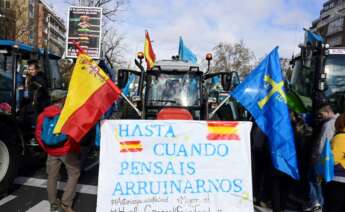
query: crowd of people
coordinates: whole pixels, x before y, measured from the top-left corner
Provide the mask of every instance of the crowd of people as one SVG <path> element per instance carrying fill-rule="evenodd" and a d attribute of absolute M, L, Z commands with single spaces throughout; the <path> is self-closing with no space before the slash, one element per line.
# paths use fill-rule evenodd
<path fill-rule="evenodd" d="M 272 208 L 274 212 L 284 211 L 287 207 L 300 211 L 312 211 L 341 212 L 345 211 L 345 114 L 340 115 L 333 112 L 331 105 L 325 100 L 318 108 L 313 120 L 305 117 L 301 117 L 294 113 L 291 114 L 291 118 L 295 131 L 295 141 L 300 177 L 298 181 L 294 180 L 287 175 L 274 169 L 271 162 L 269 145 L 267 141 L 267 138 L 259 128 L 254 126 L 252 131 L 253 185 L 254 198 L 255 204 Z M 326 182 L 317 167 L 320 163 L 324 165 L 331 160 L 334 155 L 334 176 L 330 182 Z M 324 156 L 326 142 L 330 142 L 332 154 Z"/>
<path fill-rule="evenodd" d="M 318 106 L 313 122 L 292 112 L 291 118 L 295 132 L 296 149 L 299 163 L 300 180 L 296 181 L 274 168 L 271 161 L 270 150 L 266 135 L 255 125 L 252 130 L 252 147 L 253 191 L 255 204 L 272 208 L 274 212 L 284 211 L 287 207 L 305 211 L 314 211 L 339 212 L 345 211 L 345 114 L 340 115 L 333 112 L 331 105 L 326 102 Z M 55 117 L 60 114 L 66 97 L 66 92 L 61 90 L 54 90 L 48 97 L 46 81 L 37 62 L 31 61 L 28 67 L 28 77 L 25 85 L 28 89 L 27 101 L 32 103 L 27 105 L 26 110 L 39 111 L 40 115 L 32 113 L 32 117 L 38 116 L 36 124 L 35 133 L 38 143 L 47 154 L 46 168 L 48 175 L 48 181 L 47 188 L 49 201 L 51 205 L 51 211 L 58 211 L 73 212 L 72 206 L 81 169 L 80 152 L 80 144 L 67 137 L 58 145 L 50 146 L 43 140 L 47 138 L 41 135 L 45 130 L 45 119 Z M 334 176 L 330 182 L 325 182 L 315 166 L 321 161 L 330 159 L 322 157 L 327 142 L 330 142 L 334 159 Z M 62 164 L 66 167 L 68 178 L 65 190 L 60 200 L 57 196 L 57 181 Z M 25 119 L 31 120 L 31 117 Z"/>

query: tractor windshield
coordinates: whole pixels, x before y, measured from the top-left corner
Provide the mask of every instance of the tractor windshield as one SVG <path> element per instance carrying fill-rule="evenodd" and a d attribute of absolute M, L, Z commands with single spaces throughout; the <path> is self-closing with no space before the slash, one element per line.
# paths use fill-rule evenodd
<path fill-rule="evenodd" d="M 200 107 L 201 103 L 200 96 L 200 75 L 193 73 L 178 73 L 174 72 L 174 74 L 166 73 L 153 73 L 148 74 L 147 89 L 147 106 L 153 106 L 162 107 L 166 106 L 189 107 Z"/>
<path fill-rule="evenodd" d="M 313 83 L 313 73 L 312 68 L 307 67 L 302 65 L 302 61 L 300 57 L 294 60 L 295 63 L 291 79 L 291 83 L 293 90 L 297 92 L 300 96 L 309 97 L 311 97 L 312 93 Z"/>
<path fill-rule="evenodd" d="M 332 94 L 345 91 L 345 55 L 329 55 L 326 59 L 325 64 L 325 68 L 327 83 L 326 91 L 325 92 L 326 96 L 331 96 Z"/>
<path fill-rule="evenodd" d="M 4 54 L 0 54 L 0 104 L 3 103 L 11 103 L 12 85 L 12 59 L 11 57 Z"/>

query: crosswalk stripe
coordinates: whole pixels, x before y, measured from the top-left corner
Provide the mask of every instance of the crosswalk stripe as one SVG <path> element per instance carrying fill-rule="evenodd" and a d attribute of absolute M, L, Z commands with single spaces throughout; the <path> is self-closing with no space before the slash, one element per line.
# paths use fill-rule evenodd
<path fill-rule="evenodd" d="M 27 212 L 49 212 L 50 210 L 50 203 L 46 200 L 44 200 L 40 202 L 33 207 L 26 211 Z"/>
<path fill-rule="evenodd" d="M 14 195 L 9 195 L 5 197 L 0 200 L 0 206 L 1 206 L 14 199 L 18 197 Z"/>
<path fill-rule="evenodd" d="M 46 188 L 47 186 L 47 181 L 46 179 L 42 179 L 25 177 L 17 177 L 13 183 L 23 185 L 37 187 L 42 188 Z M 81 184 L 79 184 L 78 183 L 76 192 L 82 193 L 85 194 L 97 195 L 97 186 Z M 64 188 L 66 184 L 65 182 L 58 181 L 58 190 L 64 190 Z"/>

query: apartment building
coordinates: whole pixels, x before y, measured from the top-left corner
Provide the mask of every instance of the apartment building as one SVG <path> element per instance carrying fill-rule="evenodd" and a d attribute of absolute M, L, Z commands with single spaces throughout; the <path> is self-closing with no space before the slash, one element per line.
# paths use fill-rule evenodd
<path fill-rule="evenodd" d="M 15 23 L 15 12 L 11 7 L 11 1 L 9 0 L 0 0 L 0 39 L 12 39 L 12 41 L 15 37 L 15 30 L 16 32 Z"/>
<path fill-rule="evenodd" d="M 332 46 L 345 46 L 345 24 L 344 20 L 345 14 L 345 0 L 328 0 L 323 4 L 323 8 L 321 9 L 319 18 L 313 21 L 311 29 L 317 32 L 324 37 L 326 42 Z"/>
<path fill-rule="evenodd" d="M 0 22 L 1 26 L 0 33 L 0 39 L 8 39 L 15 40 L 40 48 L 48 48 L 50 52 L 61 56 L 64 52 L 65 46 L 65 38 L 66 28 L 63 19 L 56 15 L 53 8 L 50 7 L 48 3 L 43 0 L 0 0 Z"/>

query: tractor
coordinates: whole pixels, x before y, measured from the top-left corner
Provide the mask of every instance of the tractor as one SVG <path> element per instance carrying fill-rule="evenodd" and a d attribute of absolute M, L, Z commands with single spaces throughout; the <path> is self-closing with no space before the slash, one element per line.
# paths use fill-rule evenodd
<path fill-rule="evenodd" d="M 227 90 L 232 87 L 233 72 L 206 73 L 200 70 L 200 67 L 183 60 L 180 60 L 178 56 L 173 56 L 171 60 L 165 60 L 157 61 L 154 66 L 150 69 L 145 70 L 142 64 L 143 56 L 142 52 L 137 54 L 139 60 L 135 59 L 135 63 L 140 70 L 122 69 L 118 70 L 118 86 L 123 89 L 126 85 L 130 74 L 136 76 L 137 85 L 134 93 L 124 105 L 121 117 L 123 119 L 171 119 L 214 120 L 226 120 L 225 118 L 221 118 L 223 113 L 231 114 L 231 117 L 239 117 L 237 108 L 224 106 L 217 104 L 217 99 L 209 97 L 210 88 L 206 84 L 206 80 L 218 76 L 222 79 L 221 83 L 223 90 Z M 219 108 L 227 108 L 226 112 Z M 210 57 L 206 60 L 211 61 Z"/>
<path fill-rule="evenodd" d="M 38 60 L 48 82 L 48 88 L 50 91 L 54 89 L 64 89 L 64 84 L 59 70 L 58 61 L 61 57 L 48 53 L 46 50 L 37 48 L 10 40 L 0 40 L 0 127 L 1 131 L 0 136 L 0 195 L 5 195 L 8 189 L 16 176 L 24 158 L 30 157 L 36 154 L 42 153 L 37 144 L 34 137 L 34 122 L 28 125 L 23 117 L 22 110 L 25 87 L 26 70 L 28 61 L 32 59 Z"/>

